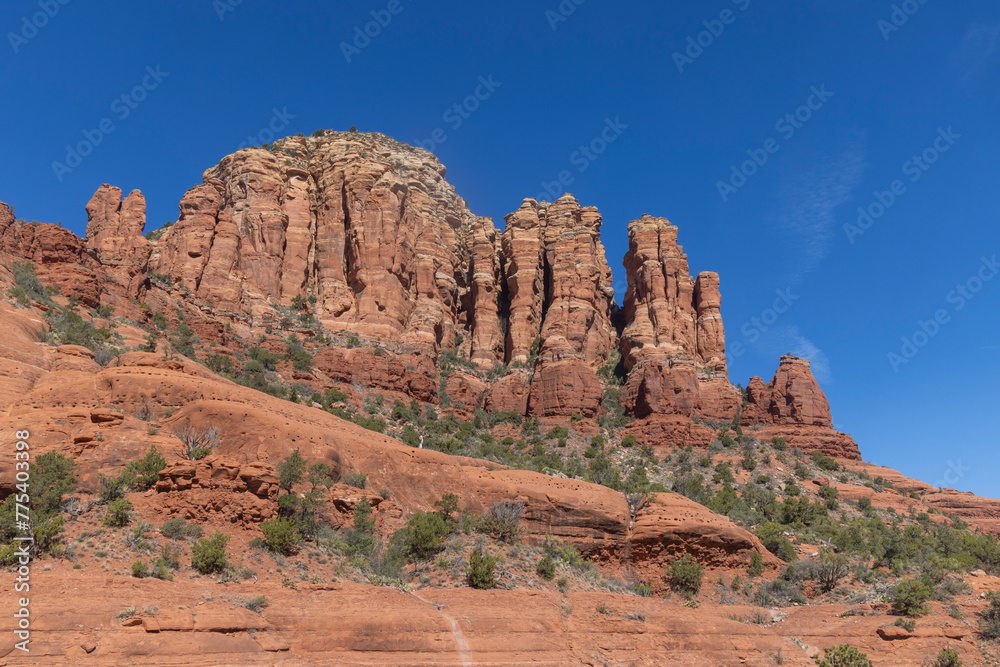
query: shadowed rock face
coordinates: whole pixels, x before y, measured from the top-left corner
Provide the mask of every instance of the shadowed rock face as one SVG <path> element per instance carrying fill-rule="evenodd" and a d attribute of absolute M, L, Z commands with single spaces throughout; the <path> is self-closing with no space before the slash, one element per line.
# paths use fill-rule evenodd
<path fill-rule="evenodd" d="M 604 389 L 596 370 L 619 361 L 626 374 L 619 398 L 626 413 L 639 419 L 630 432 L 655 446 L 701 441 L 712 434 L 691 421 L 699 417 L 722 421 L 735 418 L 744 400 L 728 379 L 719 274 L 706 271 L 693 278 L 675 228 L 667 219 L 646 215 L 628 225 L 629 249 L 623 261 L 628 285 L 621 311 L 616 304 L 611 273 L 600 238 L 602 215 L 567 194 L 551 203 L 528 199 L 506 218 L 500 233 L 490 218 L 475 216 L 444 178 L 445 169 L 433 155 L 379 134 L 324 132 L 315 137 L 291 137 L 277 141 L 270 150 L 252 147 L 223 158 L 180 201 L 179 220 L 152 244 L 144 238 L 145 198 L 136 190 L 123 199 L 121 189 L 103 184 L 87 205 L 88 223 L 85 241 L 56 225 L 19 223 L 6 205 L 0 206 L 0 250 L 35 262 L 44 281 L 91 306 L 110 303 L 135 320 L 144 317 L 140 302 L 172 319 L 171 301 L 191 305 L 190 325 L 199 337 L 228 345 L 228 326 L 240 327 L 240 337 L 254 336 L 288 318 L 292 304 L 309 302 L 311 314 L 327 331 L 356 334 L 358 349 L 328 348 L 315 354 L 315 366 L 331 379 L 399 392 L 433 404 L 446 395 L 467 414 L 479 408 L 541 417 L 600 416 Z M 742 420 L 798 436 L 801 445 L 856 457 L 854 442 L 833 430 L 826 400 L 807 367 L 784 362 L 770 385 L 752 379 Z M 436 363 L 444 350 L 487 370 L 508 363 L 514 373 L 490 383 L 441 379 Z"/>

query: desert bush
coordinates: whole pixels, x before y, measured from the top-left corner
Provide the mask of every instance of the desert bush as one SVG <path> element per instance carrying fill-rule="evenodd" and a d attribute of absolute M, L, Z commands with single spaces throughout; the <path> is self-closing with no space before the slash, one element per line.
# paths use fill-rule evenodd
<path fill-rule="evenodd" d="M 701 588 L 704 566 L 693 560 L 690 554 L 685 554 L 682 558 L 669 562 L 665 567 L 665 573 L 667 581 L 673 589 L 689 596 L 697 595 Z"/>
<path fill-rule="evenodd" d="M 367 487 L 367 476 L 365 473 L 355 472 L 350 472 L 344 476 L 343 481 L 346 484 L 355 488 L 364 489 Z"/>
<path fill-rule="evenodd" d="M 495 587 L 496 583 L 495 567 L 497 560 L 496 556 L 487 554 L 480 548 L 474 548 L 470 554 L 469 564 L 467 573 L 469 585 L 473 588 L 478 589 L 490 589 Z"/>
<path fill-rule="evenodd" d="M 15 286 L 8 291 L 8 295 L 15 299 L 23 305 L 28 306 L 32 300 L 47 304 L 50 300 L 50 294 L 37 277 L 34 264 L 30 262 L 15 262 L 13 266 L 13 275 Z"/>
<path fill-rule="evenodd" d="M 822 659 L 818 659 L 818 663 L 819 667 L 872 667 L 872 663 L 865 654 L 861 652 L 856 648 L 848 644 L 844 644 L 836 647 L 828 648 L 824 649 L 824 655 Z"/>
<path fill-rule="evenodd" d="M 138 461 L 134 461 L 128 464 L 127 469 L 133 476 L 133 488 L 144 491 L 149 489 L 159 480 L 158 473 L 166 467 L 167 463 L 164 457 L 161 455 L 154 444 L 144 457 Z"/>
<path fill-rule="evenodd" d="M 457 494 L 449 493 L 445 493 L 440 500 L 434 502 L 434 506 L 439 508 L 438 512 L 442 515 L 446 522 L 453 523 L 459 510 Z"/>
<path fill-rule="evenodd" d="M 60 549 L 59 538 L 64 529 L 64 520 L 60 513 L 64 495 L 74 491 L 76 481 L 73 473 L 74 465 L 72 460 L 57 452 L 48 452 L 35 458 L 30 469 L 27 482 L 15 484 L 11 479 L 12 486 L 17 492 L 9 495 L 0 506 L 0 564 L 14 564 L 18 559 L 13 539 L 24 534 L 18 527 L 17 502 L 30 505 L 31 531 L 34 541 L 28 546 L 30 558 L 34 558 L 43 553 L 55 553 Z M 28 500 L 19 494 L 28 493 Z"/>
<path fill-rule="evenodd" d="M 546 439 L 554 439 L 567 438 L 569 434 L 568 428 L 563 426 L 553 427 L 546 435 Z"/>
<path fill-rule="evenodd" d="M 277 471 L 279 480 L 279 488 L 285 490 L 286 494 L 291 493 L 293 485 L 301 482 L 306 471 L 307 466 L 306 462 L 301 456 L 298 449 L 295 449 L 289 456 L 280 462 L 277 467 Z"/>
<path fill-rule="evenodd" d="M 520 522 L 525 506 L 523 502 L 505 500 L 501 501 L 494 501 L 491 505 L 490 509 L 483 517 L 485 530 L 495 538 L 503 542 L 512 543 L 519 537 L 522 531 Z"/>
<path fill-rule="evenodd" d="M 147 577 L 149 573 L 149 569 L 146 563 L 141 561 L 137 561 L 132 564 L 131 569 L 132 576 L 136 578 L 142 578 Z"/>
<path fill-rule="evenodd" d="M 108 503 L 108 508 L 102 519 L 103 525 L 110 527 L 122 527 L 127 525 L 131 521 L 132 509 L 131 503 L 126 498 L 118 498 Z"/>
<path fill-rule="evenodd" d="M 239 599 L 238 602 L 241 606 L 253 612 L 260 614 L 262 610 L 269 606 L 269 601 L 267 597 L 263 595 L 248 599 Z"/>
<path fill-rule="evenodd" d="M 201 537 L 203 531 L 200 526 L 189 524 L 182 518 L 177 518 L 166 521 L 160 529 L 161 534 L 168 538 L 173 540 L 189 538 L 196 538 Z"/>
<path fill-rule="evenodd" d="M 795 561 L 797 557 L 793 546 L 788 538 L 784 536 L 781 526 L 773 522 L 766 522 L 759 527 L 755 532 L 767 550 L 782 560 L 789 563 Z"/>
<path fill-rule="evenodd" d="M 545 555 L 538 563 L 536 566 L 536 574 L 543 579 L 550 582 L 554 577 L 555 573 L 555 563 L 550 555 Z"/>
<path fill-rule="evenodd" d="M 587 562 L 573 544 L 566 542 L 562 542 L 556 539 L 551 535 L 547 533 L 542 544 L 542 548 L 546 554 L 553 558 L 557 558 L 571 567 L 578 568 L 585 566 Z"/>
<path fill-rule="evenodd" d="M 931 665 L 931 667 L 963 667 L 964 663 L 961 659 L 957 651 L 949 648 L 945 648 L 940 651 Z"/>
<path fill-rule="evenodd" d="M 261 527 L 266 545 L 272 552 L 289 555 L 295 551 L 302 538 L 298 530 L 296 522 L 292 519 L 283 517 L 262 522 Z"/>
<path fill-rule="evenodd" d="M 751 555 L 750 562 L 748 568 L 748 573 L 750 577 L 759 577 L 765 572 L 766 566 L 762 556 L 757 550 L 754 550 Z"/>
<path fill-rule="evenodd" d="M 400 537 L 404 552 L 415 563 L 422 560 L 428 560 L 443 549 L 443 540 L 451 532 L 451 528 L 441 515 L 437 512 L 431 513 L 418 512 L 411 517 L 405 528 L 400 530 L 404 534 Z"/>
<path fill-rule="evenodd" d="M 891 596 L 894 607 L 897 611 L 908 616 L 917 617 L 925 614 L 929 611 L 925 603 L 933 598 L 935 594 L 933 587 L 928 583 L 920 579 L 910 579 L 899 582 L 893 591 Z"/>
<path fill-rule="evenodd" d="M 98 480 L 99 482 L 98 497 L 101 503 L 108 503 L 123 498 L 128 490 L 132 487 L 135 482 L 135 474 L 127 468 L 119 472 L 118 476 L 108 476 L 98 473 Z"/>
<path fill-rule="evenodd" d="M 220 532 L 215 532 L 210 537 L 197 540 L 192 546 L 192 566 L 199 572 L 203 574 L 210 574 L 224 571 L 228 565 L 228 560 L 226 548 L 229 540 L 228 536 Z"/>
<path fill-rule="evenodd" d="M 95 327 L 92 323 L 84 319 L 71 308 L 60 310 L 53 308 L 46 315 L 49 325 L 49 331 L 46 337 L 47 341 L 53 344 L 66 345 L 81 345 L 94 351 L 95 359 L 102 367 L 122 351 L 114 347 L 113 335 L 108 329 Z"/>
<path fill-rule="evenodd" d="M 179 548 L 171 544 L 164 544 L 161 549 L 160 554 L 156 561 L 156 565 L 161 563 L 169 569 L 176 570 L 180 568 L 180 560 L 181 552 Z"/>
<path fill-rule="evenodd" d="M 834 589 L 838 584 L 849 572 L 848 562 L 845 556 L 823 549 L 820 554 L 816 562 L 816 579 L 822 591 L 828 592 Z"/>
<path fill-rule="evenodd" d="M 987 599 L 990 605 L 981 612 L 979 622 L 980 634 L 987 639 L 996 639 L 1000 638 L 1000 592 L 995 591 L 987 593 Z"/>
<path fill-rule="evenodd" d="M 199 460 L 209 455 L 220 442 L 221 430 L 215 427 L 205 427 L 197 429 L 190 425 L 174 430 L 173 435 L 183 442 L 186 454 L 190 460 Z"/>

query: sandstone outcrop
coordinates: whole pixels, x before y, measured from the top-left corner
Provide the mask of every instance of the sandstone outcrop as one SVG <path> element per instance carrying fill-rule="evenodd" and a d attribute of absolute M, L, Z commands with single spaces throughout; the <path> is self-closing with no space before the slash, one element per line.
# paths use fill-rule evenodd
<path fill-rule="evenodd" d="M 718 274 L 703 271 L 696 279 L 691 277 L 686 256 L 678 242 L 678 229 L 667 220 L 646 215 L 629 223 L 629 250 L 623 261 L 628 283 L 623 309 L 626 325 L 621 337 L 621 351 L 628 376 L 621 395 L 625 411 L 641 419 L 665 415 L 701 416 L 719 420 L 732 419 L 741 402 L 739 392 L 729 384 L 725 353 L 725 337 L 721 314 L 721 300 Z M 685 434 L 674 434 L 664 427 L 672 423 L 686 431 L 685 421 L 657 419 L 657 426 L 645 430 L 647 439 L 654 433 L 660 433 L 654 444 L 675 444 L 686 439 Z"/>
<path fill-rule="evenodd" d="M 552 204 L 526 199 L 519 210 L 506 216 L 507 225 L 502 237 L 508 304 L 507 362 L 525 364 L 533 352 L 537 357 L 528 408 L 530 414 L 538 416 L 568 416 L 575 413 L 593 417 L 599 409 L 602 391 L 594 370 L 605 363 L 615 346 L 617 335 L 612 322 L 615 306 L 611 275 L 600 239 L 601 216 L 594 207 L 583 207 L 570 195 L 565 195 Z"/>
<path fill-rule="evenodd" d="M 279 304 L 289 305 L 294 297 L 316 297 L 314 316 L 330 329 L 358 331 L 373 339 L 404 344 L 407 350 L 433 357 L 442 348 L 453 348 L 466 276 L 469 231 L 478 225 L 487 246 L 490 225 L 473 215 L 444 178 L 445 168 L 431 155 L 379 134 L 331 133 L 318 137 L 293 137 L 275 143 L 271 150 L 245 149 L 227 157 L 204 174 L 204 183 L 191 189 L 182 200 L 179 221 L 163 236 L 153 269 L 176 278 L 198 300 L 217 309 L 257 321 Z M 496 349 L 489 334 L 481 331 L 480 358 Z M 476 289 L 480 300 L 489 301 L 482 283 Z M 479 309 L 486 329 L 486 307 Z M 481 259 L 488 260 L 488 247 Z"/>
<path fill-rule="evenodd" d="M 86 247 L 102 266 L 123 271 L 129 297 L 138 298 L 139 290 L 144 281 L 152 246 L 143 235 L 146 219 L 146 200 L 139 190 L 133 190 L 123 202 L 120 188 L 104 184 L 96 192 L 86 207 L 88 218 L 86 233 Z"/>
<path fill-rule="evenodd" d="M 14 219 L 12 211 L 6 204 L 0 203 L 0 252 L 6 253 L 15 261 L 31 261 L 35 266 L 38 277 L 47 286 L 56 287 L 62 296 L 79 298 L 82 303 L 92 307 L 99 305 L 102 287 L 82 240 L 62 226 L 46 223 L 28 223 Z"/>
<path fill-rule="evenodd" d="M 859 450 L 851 437 L 834 430 L 828 400 L 811 372 L 810 361 L 791 355 L 784 355 L 773 379 L 766 386 L 758 376 L 751 379 L 747 389 L 747 402 L 742 414 L 742 423 L 746 426 L 759 426 L 761 437 L 770 437 L 771 433 L 784 437 L 789 445 L 797 446 L 806 451 L 818 450 L 830 455 L 850 459 L 860 459 Z"/>

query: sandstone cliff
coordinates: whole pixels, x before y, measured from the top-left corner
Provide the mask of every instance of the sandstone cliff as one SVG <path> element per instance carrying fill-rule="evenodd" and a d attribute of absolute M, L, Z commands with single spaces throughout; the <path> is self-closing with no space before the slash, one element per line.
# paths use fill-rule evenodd
<path fill-rule="evenodd" d="M 310 336 L 331 332 L 351 336 L 354 343 L 315 349 L 315 366 L 327 379 L 400 393 L 432 404 L 444 399 L 462 410 L 514 411 L 527 416 L 597 418 L 604 412 L 605 384 L 620 355 L 621 406 L 638 420 L 631 432 L 651 445 L 673 445 L 710 440 L 714 431 L 698 425 L 699 419 L 734 420 L 744 399 L 728 378 L 719 275 L 708 271 L 692 277 L 676 228 L 668 220 L 647 215 L 628 224 L 629 250 L 623 261 L 628 284 L 622 309 L 618 308 L 601 237 L 601 214 L 567 194 L 552 203 L 529 199 L 507 216 L 501 233 L 491 219 L 474 215 L 444 177 L 445 169 L 433 155 L 382 135 L 325 131 L 310 137 L 289 137 L 267 148 L 245 149 L 226 157 L 181 199 L 178 221 L 151 243 L 144 237 L 145 199 L 139 190 L 122 199 L 121 189 L 103 184 L 88 203 L 86 240 L 55 225 L 17 223 L 7 206 L 0 207 L 0 248 L 11 256 L 34 261 L 43 280 L 93 307 L 103 304 L 136 321 L 158 313 L 174 323 L 177 303 L 186 305 L 186 323 L 202 341 L 230 346 L 237 340 L 262 340 L 293 332 Z M 857 457 L 853 441 L 832 429 L 827 402 L 810 374 L 784 363 L 767 391 L 760 380 L 752 381 L 743 421 L 787 434 L 806 447 Z M 444 352 L 479 368 L 452 379 L 437 366 Z"/>

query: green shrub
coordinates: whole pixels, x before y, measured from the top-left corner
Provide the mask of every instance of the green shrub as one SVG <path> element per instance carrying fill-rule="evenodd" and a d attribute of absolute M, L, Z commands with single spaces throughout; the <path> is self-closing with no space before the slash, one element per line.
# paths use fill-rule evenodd
<path fill-rule="evenodd" d="M 671 587 L 687 596 L 697 595 L 701 588 L 704 566 L 693 560 L 690 554 L 685 554 L 682 558 L 669 562 L 665 567 L 666 578 Z"/>
<path fill-rule="evenodd" d="M 536 574 L 543 579 L 550 582 L 554 577 L 555 573 L 555 563 L 550 555 L 545 555 L 538 563 L 536 566 Z"/>
<path fill-rule="evenodd" d="M 289 456 L 280 462 L 277 467 L 277 471 L 279 480 L 279 488 L 285 490 L 286 494 L 291 493 L 293 486 L 301 482 L 306 471 L 307 466 L 306 462 L 301 456 L 298 449 L 295 449 Z"/>
<path fill-rule="evenodd" d="M 50 294 L 37 277 L 34 264 L 30 262 L 15 262 L 13 266 L 13 275 L 15 287 L 8 291 L 8 295 L 14 298 L 23 305 L 29 305 L 31 301 L 46 303 L 50 302 Z"/>
<path fill-rule="evenodd" d="M 114 346 L 114 337 L 108 329 L 95 327 L 91 322 L 85 320 L 76 312 L 70 308 L 59 310 L 52 308 L 46 315 L 49 325 L 49 331 L 46 337 L 49 343 L 61 345 L 77 345 L 86 347 L 93 351 L 97 362 L 103 366 L 122 351 Z"/>
<path fill-rule="evenodd" d="M 205 427 L 197 429 L 190 425 L 176 429 L 172 434 L 181 440 L 184 445 L 186 454 L 190 460 L 199 460 L 209 455 L 220 442 L 221 432 L 217 427 Z"/>
<path fill-rule="evenodd" d="M 176 570 L 180 568 L 180 560 L 181 552 L 179 548 L 171 544 L 163 544 L 160 555 L 156 561 L 156 565 L 161 563 L 169 569 Z"/>
<path fill-rule="evenodd" d="M 291 336 L 287 342 L 286 355 L 292 363 L 295 370 L 301 372 L 309 372 L 312 368 L 313 362 L 312 357 L 308 351 L 296 340 Z M 312 318 L 308 316 L 305 321 L 301 322 L 307 325 Z"/>
<path fill-rule="evenodd" d="M 495 567 L 497 561 L 497 557 L 492 555 L 486 554 L 480 549 L 476 548 L 470 554 L 468 570 L 468 582 L 471 587 L 475 589 L 490 589 L 495 587 L 496 583 Z"/>
<path fill-rule="evenodd" d="M 232 358 L 226 355 L 214 353 L 205 357 L 205 364 L 209 369 L 218 374 L 233 375 L 235 371 Z"/>
<path fill-rule="evenodd" d="M 60 514 L 63 495 L 75 489 L 72 460 L 56 452 L 48 452 L 37 457 L 30 468 L 27 482 L 19 482 L 15 488 L 19 492 L 10 494 L 0 506 L 0 565 L 14 565 L 18 559 L 15 546 L 11 543 L 15 537 L 24 536 L 18 525 L 17 501 L 19 493 L 28 493 L 30 500 L 31 533 L 34 539 L 28 546 L 30 558 L 34 558 L 43 553 L 57 553 L 59 549 L 59 537 L 64 529 L 64 519 Z"/>
<path fill-rule="evenodd" d="M 173 540 L 189 538 L 199 538 L 203 533 L 202 527 L 192 524 L 188 524 L 185 519 L 179 517 L 166 521 L 160 529 L 161 534 L 168 538 Z"/>
<path fill-rule="evenodd" d="M 445 493 L 440 500 L 434 502 L 434 506 L 439 508 L 439 512 L 447 523 L 454 523 L 456 515 L 459 511 L 458 496 L 452 493 Z"/>
<path fill-rule="evenodd" d="M 822 454 L 821 452 L 812 452 L 811 457 L 814 463 L 822 470 L 830 472 L 835 471 L 839 468 L 839 464 L 832 458 Z"/>
<path fill-rule="evenodd" d="M 871 508 L 872 504 L 871 498 L 867 496 L 862 496 L 858 501 L 858 509 L 864 512 Z"/>
<path fill-rule="evenodd" d="M 841 554 L 837 554 L 823 548 L 815 564 L 815 577 L 822 591 L 827 592 L 832 591 L 849 572 L 848 563 L 846 557 Z"/>
<path fill-rule="evenodd" d="M 818 661 L 819 667 L 872 667 L 872 664 L 865 654 L 860 652 L 858 649 L 848 644 L 844 644 L 836 647 L 824 649 L 824 657 Z"/>
<path fill-rule="evenodd" d="M 797 557 L 793 546 L 790 540 L 784 536 L 781 526 L 773 522 L 766 522 L 757 528 L 755 533 L 765 547 L 770 552 L 785 562 L 791 562 L 795 561 Z"/>
<path fill-rule="evenodd" d="M 437 512 L 431 513 L 418 512 L 412 516 L 403 530 L 405 532 L 402 538 L 405 553 L 415 562 L 429 559 L 443 549 L 443 540 L 451 532 L 451 528 L 441 515 Z"/>
<path fill-rule="evenodd" d="M 147 577 L 149 573 L 149 569 L 146 563 L 141 561 L 137 561 L 132 564 L 131 568 L 132 576 L 136 578 L 142 578 Z"/>
<path fill-rule="evenodd" d="M 117 476 L 107 476 L 99 473 L 98 478 L 99 484 L 98 497 L 101 502 L 108 503 L 123 498 L 128 490 L 132 487 L 135 482 L 135 474 L 127 468 L 120 472 Z"/>
<path fill-rule="evenodd" d="M 636 439 L 633 435 L 629 434 L 622 437 L 621 442 L 621 446 L 628 448 L 635 446 L 637 443 Z"/>
<path fill-rule="evenodd" d="M 963 667 L 964 663 L 961 659 L 958 652 L 949 648 L 945 648 L 940 651 L 937 656 L 931 667 Z"/>
<path fill-rule="evenodd" d="M 366 473 L 352 472 L 344 476 L 343 481 L 346 484 L 352 487 L 360 489 L 365 489 L 367 486 L 367 477 Z"/>
<path fill-rule="evenodd" d="M 996 639 L 1000 638 L 1000 592 L 987 592 L 987 598 L 990 603 L 988 607 L 981 612 L 979 622 L 980 634 L 987 639 Z"/>
<path fill-rule="evenodd" d="M 324 392 L 323 403 L 328 407 L 334 403 L 345 403 L 349 400 L 350 396 L 346 393 L 335 388 L 329 388 Z"/>
<path fill-rule="evenodd" d="M 788 447 L 787 443 L 785 439 L 779 436 L 775 436 L 772 440 L 772 444 L 775 450 L 782 452 L 787 451 Z"/>
<path fill-rule="evenodd" d="M 132 507 L 131 503 L 125 498 L 118 498 L 108 503 L 108 509 L 102 519 L 103 525 L 110 527 L 122 527 L 127 525 L 131 522 Z"/>
<path fill-rule="evenodd" d="M 564 438 L 568 437 L 569 433 L 568 428 L 562 426 L 558 426 L 553 428 L 545 435 L 546 439 L 557 439 Z"/>
<path fill-rule="evenodd" d="M 128 464 L 127 469 L 133 476 L 133 488 L 144 491 L 150 489 L 159 479 L 158 473 L 166 467 L 167 463 L 165 458 L 161 455 L 154 444 L 147 453 L 141 460 L 132 462 Z"/>
<path fill-rule="evenodd" d="M 261 611 L 269 606 L 269 601 L 267 597 L 263 595 L 250 599 L 241 601 L 241 606 L 249 610 L 259 614 Z"/>
<path fill-rule="evenodd" d="M 748 571 L 749 576 L 754 577 L 759 577 L 765 572 L 766 566 L 762 556 L 757 550 L 754 550 L 751 555 Z"/>
<path fill-rule="evenodd" d="M 228 565 L 228 559 L 226 549 L 229 540 L 228 536 L 220 532 L 215 532 L 210 537 L 197 540 L 192 544 L 192 565 L 199 573 L 208 574 L 224 571 Z"/>
<path fill-rule="evenodd" d="M 292 519 L 283 517 L 262 522 L 261 527 L 267 547 L 273 552 L 288 555 L 294 552 L 301 541 L 301 536 L 297 528 L 296 522 Z"/>
<path fill-rule="evenodd" d="M 925 603 L 936 595 L 934 589 L 927 581 L 919 579 L 902 580 L 893 590 L 891 598 L 895 609 L 899 612 L 908 616 L 917 617 L 929 613 Z"/>

